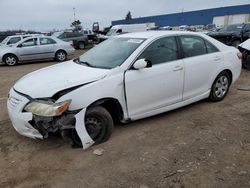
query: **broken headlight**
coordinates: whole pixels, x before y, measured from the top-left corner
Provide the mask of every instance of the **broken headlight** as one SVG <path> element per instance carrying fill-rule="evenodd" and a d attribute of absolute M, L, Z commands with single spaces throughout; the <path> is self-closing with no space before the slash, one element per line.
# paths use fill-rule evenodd
<path fill-rule="evenodd" d="M 68 109 L 69 106 L 71 102 L 71 100 L 67 100 L 62 102 L 56 103 L 55 103 L 48 101 L 42 101 L 36 100 L 38 101 L 34 101 L 27 104 L 24 109 L 26 112 L 30 112 L 34 114 L 39 116 L 50 117 L 59 116 Z"/>

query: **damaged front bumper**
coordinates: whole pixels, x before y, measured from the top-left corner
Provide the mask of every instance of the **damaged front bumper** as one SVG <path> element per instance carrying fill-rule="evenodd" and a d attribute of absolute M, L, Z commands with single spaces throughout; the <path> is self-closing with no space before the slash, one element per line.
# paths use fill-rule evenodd
<path fill-rule="evenodd" d="M 63 115 L 56 117 L 42 117 L 31 114 L 33 113 L 23 111 L 24 107 L 31 101 L 24 95 L 19 94 L 12 88 L 10 91 L 7 104 L 8 112 L 10 118 L 14 128 L 19 133 L 24 136 L 29 137 L 35 139 L 43 139 L 47 138 L 49 133 L 51 132 L 53 133 L 59 130 L 72 129 L 76 129 L 78 135 L 82 143 L 83 150 L 89 147 L 94 144 L 94 142 L 88 133 L 85 127 L 85 120 L 84 120 L 86 109 L 82 109 L 82 110 L 75 113 L 66 113 Z"/>

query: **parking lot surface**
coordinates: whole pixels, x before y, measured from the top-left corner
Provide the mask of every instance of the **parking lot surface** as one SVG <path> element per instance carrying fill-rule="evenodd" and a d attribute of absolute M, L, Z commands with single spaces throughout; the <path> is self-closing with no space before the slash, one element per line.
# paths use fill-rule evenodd
<path fill-rule="evenodd" d="M 250 187 L 250 72 L 243 70 L 240 78 L 231 89 L 228 95 L 222 102 L 214 103 L 205 100 L 180 109 L 124 125 L 117 125 L 109 141 L 100 145 L 92 147 L 85 151 L 78 149 L 72 149 L 67 141 L 55 136 L 43 141 L 30 139 L 19 135 L 12 126 L 7 113 L 6 102 L 9 89 L 18 79 L 30 72 L 57 63 L 55 62 L 38 62 L 9 67 L 0 65 L 0 168 L 0 187 L 18 187 L 23 188 L 36 187 L 40 188 L 59 187 L 89 187 L 93 188 L 108 187 L 130 187 L 134 188 L 161 187 L 177 188 L 182 187 L 226 188 Z M 93 154 L 93 149 L 104 149 L 103 155 L 99 156 Z M 84 51 L 76 51 L 76 57 Z"/>

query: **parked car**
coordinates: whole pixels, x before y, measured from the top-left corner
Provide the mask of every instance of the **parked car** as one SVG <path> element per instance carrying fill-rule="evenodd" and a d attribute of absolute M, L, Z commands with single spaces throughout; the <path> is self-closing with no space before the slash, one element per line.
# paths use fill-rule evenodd
<path fill-rule="evenodd" d="M 118 35 L 126 33 L 137 32 L 147 31 L 148 29 L 148 28 L 147 24 L 143 23 L 144 24 L 130 24 L 118 25 L 112 26 L 108 33 L 105 35 L 99 35 L 98 38 L 99 42 L 101 42 L 107 39 L 115 36 Z"/>
<path fill-rule="evenodd" d="M 56 37 L 62 40 L 67 42 L 71 42 L 72 41 L 75 48 L 78 49 L 84 49 L 88 43 L 88 35 L 83 33 L 84 32 L 57 32 L 52 35 L 52 36 Z"/>
<path fill-rule="evenodd" d="M 170 26 L 162 26 L 164 27 L 160 27 L 159 30 L 172 30 L 174 29 Z"/>
<path fill-rule="evenodd" d="M 0 44 L 0 46 L 9 45 L 15 44 L 16 43 L 28 37 L 37 36 L 39 36 L 39 34 L 28 34 L 24 35 L 17 35 L 7 36 Z"/>
<path fill-rule="evenodd" d="M 179 26 L 179 31 L 187 31 L 191 28 L 187 25 L 183 25 Z"/>
<path fill-rule="evenodd" d="M 225 26 L 218 31 L 208 33 L 208 35 L 216 39 L 225 44 L 230 45 L 236 47 L 238 47 L 239 44 L 250 38 L 250 23 L 244 23 L 242 24 L 234 24 L 226 26 Z"/>
<path fill-rule="evenodd" d="M 85 149 L 94 144 L 98 144 L 109 140 L 115 122 L 128 122 L 151 116 L 171 110 L 208 98 L 212 101 L 221 101 L 228 93 L 230 86 L 239 78 L 241 71 L 241 54 L 238 49 L 225 45 L 214 39 L 204 34 L 191 32 L 161 31 L 149 31 L 138 33 L 132 33 L 116 36 L 96 46 L 76 59 L 49 67 L 29 74 L 18 81 L 10 90 L 7 105 L 10 118 L 15 129 L 22 135 L 33 138 L 46 139 L 49 132 L 69 132 L 74 142 Z"/>
<path fill-rule="evenodd" d="M 238 48 L 242 54 L 242 64 L 243 68 L 248 69 L 246 70 L 250 70 L 250 39 L 247 40 L 239 45 Z"/>
<path fill-rule="evenodd" d="M 38 36 L 36 37 L 29 37 L 22 40 L 15 44 L 10 45 L 1 47 L 0 50 L 0 62 L 2 62 L 6 64 L 7 65 L 11 66 L 15 65 L 20 62 L 39 60 L 48 59 L 55 59 L 58 61 L 64 61 L 67 59 L 67 55 L 71 55 L 74 51 L 73 47 L 70 43 L 62 41 L 58 39 L 53 37 L 43 36 Z"/>

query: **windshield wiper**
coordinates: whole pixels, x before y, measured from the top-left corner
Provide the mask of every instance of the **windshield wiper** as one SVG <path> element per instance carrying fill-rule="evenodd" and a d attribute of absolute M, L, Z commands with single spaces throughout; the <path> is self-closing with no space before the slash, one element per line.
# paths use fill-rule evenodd
<path fill-rule="evenodd" d="M 90 67 L 96 67 L 94 66 L 89 63 L 85 61 L 80 61 L 80 59 L 78 58 L 73 61 L 79 64 L 83 64 L 86 65 Z"/>

